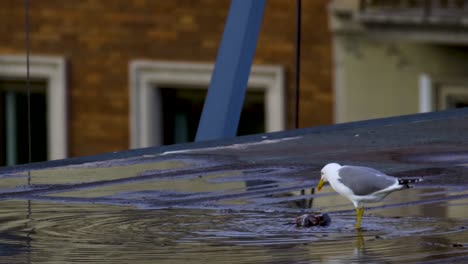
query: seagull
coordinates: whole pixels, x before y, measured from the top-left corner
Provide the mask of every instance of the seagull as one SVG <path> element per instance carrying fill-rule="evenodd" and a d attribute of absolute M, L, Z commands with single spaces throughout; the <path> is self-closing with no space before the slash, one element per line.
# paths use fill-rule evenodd
<path fill-rule="evenodd" d="M 342 166 L 336 163 L 329 163 L 322 168 L 321 173 L 321 178 L 317 186 L 317 190 L 320 191 L 324 184 L 324 183 L 328 181 L 333 189 L 342 196 L 350 200 L 356 209 L 357 220 L 356 221 L 356 228 L 361 229 L 361 220 L 364 213 L 364 203 L 373 202 L 378 202 L 385 198 L 387 195 L 395 191 L 404 189 L 411 188 L 409 184 L 422 181 L 422 179 L 400 179 L 387 175 L 384 173 L 372 168 L 360 166 Z"/>

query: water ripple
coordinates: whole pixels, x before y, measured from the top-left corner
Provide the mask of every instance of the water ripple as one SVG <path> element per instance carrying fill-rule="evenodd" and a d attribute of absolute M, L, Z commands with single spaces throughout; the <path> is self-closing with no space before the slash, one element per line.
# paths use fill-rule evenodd
<path fill-rule="evenodd" d="M 332 225 L 328 227 L 298 228 L 294 225 L 294 213 L 278 213 L 181 209 L 157 210 L 141 210 L 130 208 L 97 205 L 89 206 L 54 204 L 42 202 L 33 202 L 29 208 L 23 201 L 2 202 L 0 213 L 0 263 L 48 263 L 52 262 L 129 263 L 167 263 L 181 261 L 212 263 L 249 263 L 253 262 L 260 263 L 280 262 L 301 263 L 316 261 L 339 263 L 358 262 L 395 262 L 405 260 L 436 260 L 442 251 L 445 257 L 453 257 L 465 253 L 465 247 L 456 247 L 454 243 L 466 243 L 468 238 L 464 222 L 460 220 L 446 220 L 424 217 L 409 217 L 393 218 L 370 215 L 365 217 L 364 231 L 358 233 L 354 228 L 354 215 L 333 215 Z"/>

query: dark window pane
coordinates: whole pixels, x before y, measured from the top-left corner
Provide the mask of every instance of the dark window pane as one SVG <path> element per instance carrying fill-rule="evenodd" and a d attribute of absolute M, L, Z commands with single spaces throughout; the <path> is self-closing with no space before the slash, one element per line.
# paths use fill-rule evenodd
<path fill-rule="evenodd" d="M 265 111 L 264 92 L 256 91 L 254 92 L 248 92 L 245 99 L 239 123 L 237 134 L 238 136 L 260 133 L 265 133 Z"/>
<path fill-rule="evenodd" d="M 163 129 L 163 144 L 166 145 L 194 141 L 206 94 L 206 89 L 186 88 L 161 88 Z M 260 91 L 247 92 L 240 120 L 238 131 L 237 135 L 245 135 L 265 132 L 264 93 Z"/>
<path fill-rule="evenodd" d="M 6 121 L 5 116 L 6 118 L 5 107 L 5 93 L 1 91 L 0 92 L 0 166 L 2 166 L 6 165 L 6 158 L 7 160 L 6 153 Z"/>
<path fill-rule="evenodd" d="M 461 108 L 468 107 L 468 102 L 459 102 L 455 103 L 455 108 Z"/>
<path fill-rule="evenodd" d="M 453 95 L 448 95 L 445 99 L 447 103 L 447 108 L 461 108 L 468 107 L 468 97 L 465 95 L 459 95 L 451 94 Z"/>
<path fill-rule="evenodd" d="M 28 119 L 27 92 L 25 86 L 25 82 L 21 80 L 0 80 L 0 166 L 7 165 L 8 156 L 15 152 L 14 157 L 10 157 L 10 160 L 14 160 L 16 164 L 21 164 L 28 163 L 29 159 L 28 136 Z M 47 161 L 47 111 L 45 87 L 46 83 L 43 81 L 32 81 L 31 86 L 32 90 L 30 99 L 31 105 L 31 130 L 32 128 L 31 138 L 32 142 L 31 153 L 32 162 Z M 9 139 L 7 135 L 8 128 L 7 125 L 7 118 L 8 114 L 14 121 L 15 129 L 10 131 L 16 131 L 14 138 L 14 142 L 9 143 L 16 150 L 9 153 L 7 147 Z M 10 100 L 10 108 L 7 110 L 7 100 Z M 6 98 L 9 93 L 9 99 Z"/>
<path fill-rule="evenodd" d="M 31 93 L 31 139 L 32 143 L 31 148 L 31 154 L 32 162 L 47 161 L 47 141 L 46 96 L 42 93 Z M 27 94 L 23 93 L 19 93 L 17 96 L 18 101 L 17 106 L 17 117 L 18 131 L 17 141 L 18 151 L 18 164 L 28 163 L 29 158 L 28 155 L 28 125 L 27 98 Z"/>

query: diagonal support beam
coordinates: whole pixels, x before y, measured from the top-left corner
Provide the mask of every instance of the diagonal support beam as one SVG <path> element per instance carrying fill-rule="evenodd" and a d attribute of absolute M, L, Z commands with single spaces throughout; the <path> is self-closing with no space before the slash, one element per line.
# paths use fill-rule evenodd
<path fill-rule="evenodd" d="M 227 138 L 236 136 L 237 129 L 245 95 L 248 80 L 255 51 L 262 20 L 265 4 L 265 0 L 232 0 L 223 35 L 218 52 L 217 58 L 208 92 L 199 124 L 196 137 L 196 141 Z"/>

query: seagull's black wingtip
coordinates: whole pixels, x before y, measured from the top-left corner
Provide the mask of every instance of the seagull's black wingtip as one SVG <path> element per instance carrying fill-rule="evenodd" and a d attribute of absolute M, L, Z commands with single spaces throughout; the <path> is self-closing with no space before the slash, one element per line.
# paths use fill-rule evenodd
<path fill-rule="evenodd" d="M 406 188 L 410 188 L 413 187 L 409 184 L 414 183 L 415 183 L 423 181 L 423 179 L 422 178 L 418 178 L 416 179 L 398 179 L 398 183 L 401 185 L 407 186 L 406 187 Z"/>

